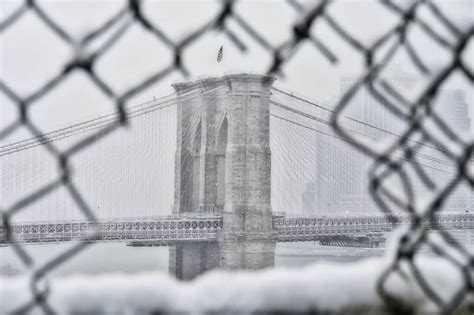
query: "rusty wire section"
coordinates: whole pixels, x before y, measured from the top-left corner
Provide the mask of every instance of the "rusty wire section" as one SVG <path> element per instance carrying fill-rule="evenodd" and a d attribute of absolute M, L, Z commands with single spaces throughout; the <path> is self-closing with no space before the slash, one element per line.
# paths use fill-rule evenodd
<path fill-rule="evenodd" d="M 49 195 L 61 187 L 65 188 L 88 221 L 96 221 L 95 215 L 73 182 L 71 157 L 89 146 L 99 143 L 101 139 L 118 129 L 127 126 L 128 118 L 125 102 L 148 87 L 175 72 L 188 76 L 190 74 L 182 60 L 182 53 L 211 29 L 222 33 L 244 53 L 249 48 L 226 24 L 230 19 L 234 22 L 273 59 L 267 70 L 268 74 L 281 74 L 284 67 L 293 57 L 302 42 L 310 42 L 319 52 L 314 58 L 325 58 L 336 65 L 338 56 L 310 31 L 317 21 L 323 21 L 345 42 L 353 48 L 355 54 L 366 57 L 365 75 L 341 98 L 331 122 L 336 132 L 357 148 L 373 158 L 374 165 L 370 173 L 372 195 L 383 212 L 389 215 L 400 209 L 411 214 L 414 223 L 400 240 L 394 261 L 379 280 L 378 291 L 389 307 L 398 310 L 403 304 L 386 289 L 386 282 L 393 273 L 401 273 L 406 281 L 414 281 L 443 312 L 450 312 L 469 294 L 474 292 L 473 274 L 474 258 L 444 230 L 440 230 L 445 244 L 431 240 L 427 235 L 427 220 L 440 211 L 444 202 L 456 186 L 464 184 L 474 187 L 474 174 L 468 163 L 473 160 L 474 144 L 463 140 L 438 116 L 432 111 L 432 102 L 447 79 L 453 72 L 460 72 L 472 85 L 473 75 L 461 56 L 473 35 L 472 25 L 467 29 L 459 29 L 435 4 L 428 1 L 412 1 L 409 7 L 401 7 L 396 2 L 384 1 L 379 2 L 399 17 L 399 23 L 367 46 L 338 23 L 337 19 L 327 11 L 334 1 L 319 1 L 309 7 L 292 0 L 287 1 L 289 10 L 295 10 L 301 18 L 292 26 L 292 35 L 282 45 L 274 46 L 234 9 L 238 1 L 226 0 L 220 2 L 221 8 L 214 17 L 178 41 L 172 39 L 143 14 L 143 2 L 139 0 L 128 0 L 121 10 L 98 27 L 81 38 L 74 38 L 44 10 L 36 0 L 26 0 L 13 13 L 0 23 L 0 33 L 6 32 L 29 11 L 35 15 L 53 33 L 76 52 L 75 56 L 60 69 L 59 73 L 45 82 L 41 88 L 27 96 L 21 97 L 4 80 L 0 80 L 0 89 L 16 106 L 18 111 L 17 120 L 0 130 L 0 141 L 21 127 L 25 127 L 34 137 L 38 137 L 57 162 L 61 175 L 30 195 L 25 196 L 8 208 L 2 208 L 2 225 L 6 232 L 7 240 L 12 237 L 10 226 L 13 217 L 31 204 Z M 118 120 L 74 144 L 61 152 L 35 125 L 30 118 L 29 112 L 35 103 L 53 90 L 74 71 L 83 71 L 102 92 L 114 101 Z M 120 94 L 116 93 L 94 70 L 103 55 L 115 45 L 133 24 L 139 24 L 159 42 L 165 45 L 174 54 L 173 63 Z M 350 105 L 352 98 L 361 87 L 366 87 L 392 114 L 408 123 L 409 127 L 392 145 L 382 151 L 363 142 L 344 131 L 338 120 Z M 417 27 L 439 44 L 439 49 L 450 51 L 453 61 L 432 77 L 429 85 L 415 102 L 411 102 L 380 76 L 397 51 L 404 49 L 413 62 L 413 66 L 423 74 L 431 74 L 416 48 L 416 44 L 409 41 L 406 35 L 410 27 Z M 49 289 L 45 278 L 52 270 L 84 249 L 90 242 L 79 243 L 39 266 L 23 247 L 13 241 L 13 248 L 25 266 L 32 270 L 30 288 L 32 297 L 30 301 L 16 310 L 21 314 L 37 307 L 46 313 L 54 313 L 54 309 L 48 302 Z M 463 273 L 465 280 L 457 293 L 447 300 L 443 300 L 439 291 L 444 288 L 431 288 L 414 261 L 415 251 L 423 244 L 428 245 L 437 253 L 448 260 Z M 457 165 L 457 173 L 450 182 L 440 187 L 425 174 L 422 169 L 416 168 L 416 153 L 419 149 L 418 145 L 407 139 L 418 138 L 442 151 L 444 156 Z M 434 194 L 433 201 L 421 209 L 411 188 L 411 179 L 403 170 L 410 165 L 415 168 L 419 177 Z M 455 38 L 455 42 L 447 40 L 416 14 L 420 7 L 426 7 Z M 406 188 L 404 197 L 394 194 L 383 184 L 390 176 L 399 176 Z M 115 28 L 101 46 L 90 53 L 88 49 L 93 41 Z M 402 157 L 394 157 L 393 151 L 400 146 L 409 146 Z M 407 262 L 412 270 L 410 274 L 402 273 L 400 264 Z M 434 131 L 424 125 L 425 120 L 432 120 L 438 130 Z M 437 136 L 440 131 L 450 141 L 446 144 Z"/>

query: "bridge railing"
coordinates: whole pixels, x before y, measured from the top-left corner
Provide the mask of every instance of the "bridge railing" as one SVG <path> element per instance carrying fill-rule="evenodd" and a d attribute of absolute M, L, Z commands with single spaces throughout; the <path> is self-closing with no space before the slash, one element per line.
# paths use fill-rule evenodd
<path fill-rule="evenodd" d="M 11 233 L 8 239 L 4 229 L 0 227 L 0 244 L 7 244 L 12 242 L 29 243 L 44 243 L 74 241 L 95 241 L 99 242 L 143 240 L 166 244 L 170 244 L 174 242 L 194 240 L 205 241 L 217 241 L 218 233 L 223 227 L 222 216 L 211 214 L 193 214 L 181 216 L 175 215 L 128 219 L 120 219 L 95 222 L 72 221 L 68 222 L 27 222 L 10 225 Z M 416 222 L 410 217 L 401 215 L 392 217 L 386 217 L 378 215 L 370 216 L 356 216 L 346 217 L 340 216 L 282 217 L 283 214 L 274 214 L 273 225 L 278 232 L 278 241 L 284 242 L 299 241 L 314 241 L 321 240 L 323 236 L 348 235 L 389 232 L 401 225 L 412 225 Z M 474 214 L 463 213 L 459 214 L 436 215 L 430 220 L 424 219 L 427 229 L 434 230 L 474 229 Z"/>
<path fill-rule="evenodd" d="M 145 219 L 124 220 L 96 222 L 68 222 L 46 223 L 34 223 L 14 224 L 10 227 L 12 232 L 8 240 L 4 230 L 0 230 L 0 243 L 4 244 L 13 242 L 38 243 L 43 243 L 73 241 L 99 241 L 101 242 L 112 241 L 145 240 L 155 240 L 158 242 L 166 242 L 190 240 L 204 240 L 208 241 L 217 239 L 217 232 L 222 229 L 222 219 L 214 216 L 209 217 L 187 218 L 177 218 L 169 216 L 150 220 L 149 218 Z"/>
<path fill-rule="evenodd" d="M 306 241 L 323 240 L 325 236 L 341 236 L 364 235 L 375 233 L 384 233 L 392 231 L 401 226 L 409 226 L 415 224 L 415 220 L 408 216 L 401 215 L 390 218 L 378 215 L 373 217 L 363 216 L 354 216 L 346 218 L 338 216 L 330 217 L 325 216 L 311 217 L 274 218 L 274 227 L 279 231 L 278 240 L 282 242 Z M 425 224 L 427 230 L 445 231 L 456 230 L 474 230 L 474 214 L 458 214 L 436 215 L 431 220 L 425 219 L 423 223 Z"/>

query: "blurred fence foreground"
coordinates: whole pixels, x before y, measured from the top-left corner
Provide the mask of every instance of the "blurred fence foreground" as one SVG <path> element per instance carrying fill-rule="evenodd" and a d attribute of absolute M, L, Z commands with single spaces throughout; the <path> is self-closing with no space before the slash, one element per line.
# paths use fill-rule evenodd
<path fill-rule="evenodd" d="M 298 17 L 291 27 L 288 38 L 277 46 L 266 39 L 269 35 L 252 25 L 239 10 L 240 1 L 221 1 L 215 15 L 178 39 L 174 39 L 146 14 L 146 1 L 130 0 L 115 14 L 80 38 L 73 37 L 39 1 L 23 1 L 0 22 L 0 35 L 9 34 L 24 19 L 33 17 L 52 34 L 74 51 L 73 57 L 60 67 L 59 71 L 27 96 L 15 90 L 14 85 L 2 76 L 0 86 L 1 95 L 16 108 L 15 119 L 0 126 L 0 141 L 6 140 L 20 129 L 25 130 L 44 146 L 60 170 L 52 175 L 52 179 L 37 190 L 7 204 L 1 201 L 2 227 L 17 256 L 31 272 L 22 277 L 0 280 L 1 312 L 85 313 L 224 312 L 286 311 L 345 312 L 369 312 L 380 308 L 395 313 L 419 311 L 448 314 L 458 310 L 472 313 L 474 302 L 474 252 L 454 239 L 436 218 L 454 191 L 460 187 L 474 188 L 474 140 L 472 135 L 463 135 L 436 112 L 436 101 L 443 88 L 455 79 L 472 89 L 472 43 L 474 32 L 472 21 L 459 23 L 456 16 L 445 13 L 438 2 L 426 1 L 373 1 L 373 5 L 387 11 L 396 22 L 368 42 L 354 35 L 357 25 L 349 30 L 333 10 L 341 1 L 320 1 L 304 5 L 297 1 L 286 1 L 287 10 Z M 101 145 L 101 140 L 125 128 L 138 128 L 132 121 L 132 112 L 128 105 L 132 99 L 150 87 L 176 74 L 190 76 L 193 62 L 183 57 L 191 46 L 200 42 L 211 31 L 219 32 L 244 54 L 253 44 L 270 59 L 266 74 L 283 76 L 289 64 L 299 59 L 298 49 L 308 43 L 316 48 L 315 60 L 321 58 L 335 65 L 342 61 L 337 50 L 327 45 L 317 32 L 321 27 L 331 31 L 346 48 L 363 61 L 363 72 L 348 88 L 330 112 L 330 125 L 335 135 L 373 161 L 368 175 L 369 191 L 378 208 L 395 227 L 399 223 L 397 215 L 404 213 L 409 216 L 409 224 L 402 230 L 384 259 L 375 259 L 354 264 L 334 265 L 319 264 L 299 270 L 265 270 L 260 272 L 210 273 L 189 283 L 180 283 L 165 275 L 107 276 L 49 279 L 48 275 L 58 266 L 72 259 L 95 239 L 97 229 L 65 251 L 44 263 L 37 263 L 23 244 L 14 241 L 12 227 L 14 219 L 27 208 L 61 189 L 65 191 L 87 222 L 98 222 L 97 213 L 88 205 L 87 197 L 76 185 L 72 158 L 89 147 Z M 115 112 L 108 123 L 91 128 L 89 134 L 64 149 L 54 143 L 55 134 L 45 134 L 35 120 L 37 103 L 58 89 L 76 72 L 82 73 L 113 104 Z M 139 25 L 141 30 L 163 46 L 172 57 L 169 65 L 119 92 L 97 69 L 101 62 L 133 26 Z M 400 122 L 401 129 L 383 145 L 351 132 L 343 122 L 356 104 L 357 94 L 365 90 L 391 118 Z M 406 66 L 419 75 L 423 82 L 418 89 L 409 94 L 388 79 L 386 73 L 401 54 L 405 56 Z M 454 173 L 443 181 L 435 180 L 419 165 L 418 158 L 427 146 L 436 151 L 442 159 L 453 166 Z M 446 56 L 435 65 L 425 62 L 425 56 L 438 53 Z M 422 247 L 429 248 L 437 257 L 426 258 L 417 251 Z M 427 47 L 412 39 L 413 32 L 431 44 Z M 12 149 L 2 142 L 2 154 Z M 259 213 L 272 218 L 270 208 Z M 422 195 L 414 187 L 421 184 L 424 188 Z M 433 228 L 440 231 L 435 234 L 429 233 Z"/>

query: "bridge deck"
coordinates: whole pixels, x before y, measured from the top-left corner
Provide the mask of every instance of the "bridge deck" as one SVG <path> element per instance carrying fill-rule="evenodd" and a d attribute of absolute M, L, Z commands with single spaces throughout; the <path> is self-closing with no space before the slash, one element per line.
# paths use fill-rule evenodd
<path fill-rule="evenodd" d="M 25 243 L 56 243 L 74 241 L 106 242 L 115 241 L 129 242 L 134 241 L 150 242 L 156 245 L 167 245 L 181 241 L 216 241 L 223 226 L 222 216 L 216 215 L 181 217 L 172 216 L 137 219 L 119 219 L 95 222 L 74 221 L 68 222 L 28 222 L 10 225 L 8 236 L 4 227 L 0 227 L 0 245 L 6 245 L 12 242 Z M 342 217 L 319 216 L 309 217 L 285 217 L 279 214 L 273 217 L 273 226 L 278 231 L 277 242 L 293 242 L 322 240 L 329 236 L 344 235 L 365 235 L 390 231 L 395 228 L 394 221 L 381 216 L 364 216 Z M 450 230 L 459 229 L 474 229 L 474 214 L 449 214 L 436 216 L 428 224 L 429 228 Z M 411 223 L 409 217 L 399 217 L 401 224 L 406 225 Z"/>

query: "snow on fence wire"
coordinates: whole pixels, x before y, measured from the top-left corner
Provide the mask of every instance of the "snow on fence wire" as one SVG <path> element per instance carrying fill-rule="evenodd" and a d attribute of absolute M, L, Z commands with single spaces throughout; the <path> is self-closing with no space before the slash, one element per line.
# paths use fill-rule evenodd
<path fill-rule="evenodd" d="M 394 254 L 382 263 L 375 260 L 351 265 L 331 266 L 318 265 L 301 271 L 278 270 L 237 274 L 213 273 L 191 283 L 180 284 L 163 275 L 130 278 L 126 276 L 83 278 L 46 281 L 49 273 L 59 265 L 69 260 L 91 243 L 86 241 L 78 244 L 39 266 L 21 244 L 13 244 L 14 252 L 31 271 L 24 286 L 14 280 L 2 280 L 1 294 L 3 310 L 23 312 L 34 310 L 50 313 L 66 311 L 75 312 L 116 311 L 115 306 L 136 311 L 189 310 L 265 310 L 269 309 L 328 310 L 341 311 L 352 306 L 377 307 L 382 305 L 395 312 L 416 307 L 428 301 L 436 312 L 450 313 L 472 296 L 474 289 L 474 256 L 441 228 L 438 236 L 427 235 L 427 219 L 439 212 L 452 191 L 459 185 L 474 187 L 473 155 L 474 149 L 473 139 L 463 139 L 433 111 L 433 103 L 444 84 L 455 72 L 471 85 L 473 80 L 472 67 L 466 55 L 474 33 L 472 24 L 460 26 L 432 1 L 376 2 L 397 17 L 398 23 L 368 44 L 351 33 L 330 10 L 335 1 L 320 1 L 303 6 L 296 1 L 287 1 L 289 10 L 296 12 L 300 18 L 292 27 L 291 36 L 279 46 L 273 45 L 235 9 L 239 1 L 223 0 L 216 15 L 177 41 L 172 39 L 144 14 L 144 1 L 128 0 L 120 11 L 81 38 L 75 38 L 41 7 L 40 1 L 28 0 L 21 3 L 13 13 L 0 22 L 0 34 L 6 33 L 28 13 L 36 17 L 54 34 L 77 53 L 63 66 L 59 74 L 47 81 L 37 90 L 26 96 L 15 91 L 3 78 L 0 82 L 0 90 L 18 108 L 17 120 L 0 128 L 0 140 L 5 139 L 19 128 L 25 128 L 42 142 L 60 168 L 60 175 L 44 186 L 7 207 L 2 205 L 2 222 L 9 238 L 11 219 L 30 205 L 62 188 L 66 189 L 87 220 L 96 222 L 96 217 L 73 181 L 71 159 L 74 155 L 92 145 L 98 145 L 100 139 L 129 124 L 126 101 L 175 72 L 190 75 L 182 57 L 187 48 L 211 30 L 221 32 L 243 52 L 248 48 L 243 39 L 227 26 L 230 21 L 235 24 L 273 59 L 267 71 L 271 74 L 282 74 L 285 65 L 295 58 L 296 52 L 302 43 L 309 42 L 319 51 L 320 55 L 336 65 L 339 57 L 312 32 L 323 23 L 365 60 L 365 73 L 340 100 L 332 117 L 333 129 L 349 143 L 372 158 L 374 163 L 369 175 L 371 180 L 370 193 L 387 217 L 399 211 L 411 214 L 413 223 L 396 244 Z M 31 118 L 31 110 L 36 103 L 54 90 L 75 71 L 83 71 L 91 82 L 114 102 L 119 119 L 62 151 L 46 138 Z M 133 25 L 137 25 L 167 47 L 174 57 L 169 66 L 120 93 L 114 92 L 109 83 L 96 73 L 95 68 L 105 53 L 113 48 Z M 363 87 L 393 115 L 405 123 L 404 133 L 381 149 L 346 132 L 339 120 L 350 107 L 354 96 Z M 428 84 L 415 98 L 405 95 L 383 76 L 384 70 L 401 50 L 412 61 L 411 66 L 427 78 Z M 429 144 L 456 166 L 456 173 L 447 183 L 436 183 L 416 164 L 416 153 L 423 144 Z M 443 268 L 435 269 L 435 263 L 421 262 L 415 251 L 423 245 L 430 247 L 442 259 Z M 410 166 L 431 193 L 427 202 L 421 202 L 413 187 L 412 178 L 404 171 Z M 434 51 L 422 51 L 408 35 L 414 28 L 432 41 L 436 47 Z M 450 61 L 434 69 L 423 62 L 423 54 L 448 53 Z M 404 191 L 396 191 L 386 182 L 395 176 L 403 183 Z M 436 281 L 450 267 L 455 275 L 444 281 Z M 334 290 L 328 290 L 324 281 L 317 280 L 325 277 L 334 283 Z M 401 155 L 393 154 L 395 149 L 402 146 L 410 148 Z M 448 282 L 453 285 L 451 294 L 445 295 Z M 428 21 L 420 11 L 428 12 L 432 18 Z M 103 40 L 101 45 L 92 45 L 98 37 Z M 100 291 L 100 302 L 94 293 Z"/>

